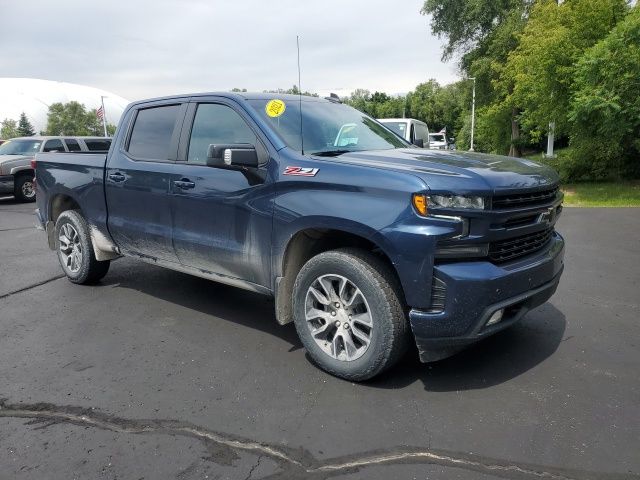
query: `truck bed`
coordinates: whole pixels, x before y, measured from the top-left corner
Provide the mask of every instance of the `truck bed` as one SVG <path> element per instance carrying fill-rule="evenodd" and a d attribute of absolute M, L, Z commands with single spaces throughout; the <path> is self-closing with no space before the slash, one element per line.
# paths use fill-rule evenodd
<path fill-rule="evenodd" d="M 98 228 L 101 232 L 106 232 L 107 211 L 104 192 L 104 178 L 107 153 L 89 153 L 79 155 L 75 153 L 41 153 L 36 155 L 36 166 L 37 204 L 40 216 L 45 224 L 53 218 L 52 211 L 71 199 L 77 199 L 78 208 L 82 210 L 84 217 L 95 223 L 90 226 Z"/>

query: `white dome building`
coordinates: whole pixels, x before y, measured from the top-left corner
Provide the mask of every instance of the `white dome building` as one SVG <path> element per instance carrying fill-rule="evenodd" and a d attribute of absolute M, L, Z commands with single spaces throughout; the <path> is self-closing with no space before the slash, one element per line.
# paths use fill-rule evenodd
<path fill-rule="evenodd" d="M 46 129 L 48 108 L 51 104 L 59 102 L 64 103 L 76 101 L 84 105 L 88 110 L 97 109 L 101 104 L 101 96 L 104 96 L 104 100 L 107 122 L 116 125 L 129 101 L 115 94 L 96 88 L 63 82 L 26 78 L 0 78 L 0 121 L 7 119 L 19 120 L 20 114 L 24 112 L 37 133 Z"/>

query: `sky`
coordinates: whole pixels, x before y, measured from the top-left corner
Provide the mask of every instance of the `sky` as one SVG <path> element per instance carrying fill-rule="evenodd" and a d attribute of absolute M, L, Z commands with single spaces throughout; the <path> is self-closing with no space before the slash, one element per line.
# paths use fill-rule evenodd
<path fill-rule="evenodd" d="M 430 33 L 429 18 L 420 14 L 422 0 L 234 0 L 105 0 L 101 2 L 82 0 L 0 0 L 0 46 L 0 77 L 28 77 L 76 83 L 104 89 L 130 100 L 185 93 L 226 90 L 236 87 L 256 91 L 290 87 L 298 82 L 296 47 L 296 35 L 300 36 L 302 89 L 325 95 L 331 92 L 343 96 L 358 88 L 395 94 L 410 92 L 417 84 L 433 78 L 444 84 L 457 80 L 456 64 L 441 62 L 442 41 Z"/>

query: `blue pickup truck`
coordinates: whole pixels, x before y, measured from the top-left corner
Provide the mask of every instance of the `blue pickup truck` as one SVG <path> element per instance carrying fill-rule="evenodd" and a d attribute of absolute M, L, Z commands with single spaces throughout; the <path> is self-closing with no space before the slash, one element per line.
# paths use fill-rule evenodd
<path fill-rule="evenodd" d="M 126 256 L 274 297 L 275 320 L 281 324 L 293 323 L 311 360 L 329 373 L 353 381 L 367 380 L 393 365 L 414 340 L 422 362 L 436 361 L 517 322 L 531 309 L 545 302 L 555 292 L 563 269 L 564 240 L 553 228 L 563 206 L 556 173 L 546 167 L 529 161 L 507 157 L 416 148 L 372 118 L 334 99 L 266 94 L 207 93 L 134 102 L 125 111 L 108 154 L 38 154 L 36 164 L 37 216 L 71 283 L 96 283 L 107 273 L 111 259 Z"/>

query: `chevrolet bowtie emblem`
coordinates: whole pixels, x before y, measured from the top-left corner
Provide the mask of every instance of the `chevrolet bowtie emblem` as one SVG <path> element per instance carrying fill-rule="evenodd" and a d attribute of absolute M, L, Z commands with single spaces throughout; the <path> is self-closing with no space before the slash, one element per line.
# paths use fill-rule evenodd
<path fill-rule="evenodd" d="M 538 219 L 538 223 L 543 223 L 552 224 L 555 218 L 555 214 L 556 210 L 555 207 L 551 207 L 546 210 L 546 211 L 541 213 Z"/>

